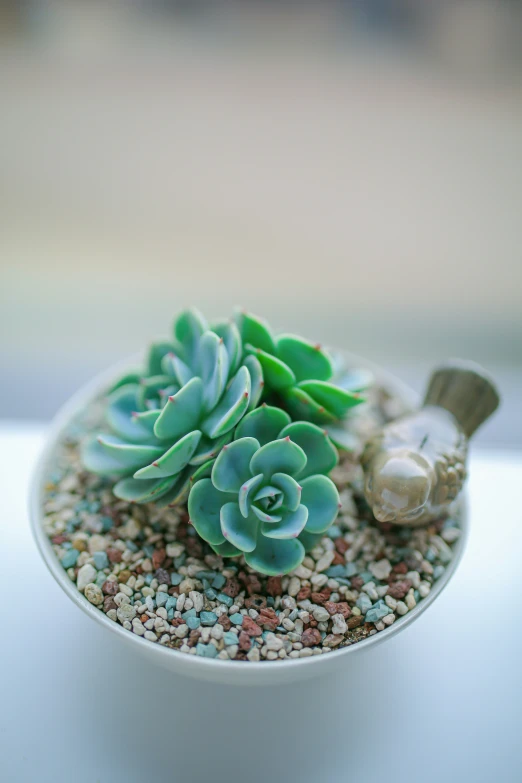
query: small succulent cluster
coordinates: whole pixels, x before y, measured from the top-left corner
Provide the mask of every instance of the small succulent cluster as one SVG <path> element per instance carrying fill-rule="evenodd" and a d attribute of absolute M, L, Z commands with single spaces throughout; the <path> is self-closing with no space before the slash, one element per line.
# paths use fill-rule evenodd
<path fill-rule="evenodd" d="M 224 556 L 244 555 L 248 565 L 265 574 L 276 575 L 290 571 L 302 562 L 305 552 L 332 524 L 338 513 L 339 497 L 336 487 L 326 475 L 338 462 L 338 454 L 328 437 L 318 426 L 308 422 L 293 422 L 283 410 L 265 405 L 247 415 L 236 429 L 235 440 L 223 448 L 213 466 L 211 476 L 197 482 L 190 493 L 188 505 L 189 514 L 198 534 L 211 545 L 215 552 Z"/>
<path fill-rule="evenodd" d="M 351 407 L 363 401 L 360 395 L 333 382 L 334 368 L 331 358 L 320 347 L 293 335 L 274 336 L 262 320 L 242 312 L 233 320 L 210 326 L 195 308 L 184 312 L 175 320 L 173 338 L 152 344 L 144 371 L 123 376 L 109 393 L 106 416 L 110 431 L 91 438 L 84 445 L 82 457 L 87 470 L 116 480 L 113 493 L 123 500 L 140 503 L 154 502 L 161 507 L 187 504 L 196 531 L 218 552 L 226 557 L 243 554 L 251 567 L 268 574 L 289 572 L 303 560 L 305 549 L 332 524 L 337 514 L 338 494 L 327 474 L 338 462 L 337 452 L 322 424 L 335 429 Z"/>

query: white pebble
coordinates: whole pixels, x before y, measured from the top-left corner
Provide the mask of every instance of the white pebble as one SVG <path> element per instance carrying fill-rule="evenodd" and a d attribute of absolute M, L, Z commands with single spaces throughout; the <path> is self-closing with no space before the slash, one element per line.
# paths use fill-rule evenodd
<path fill-rule="evenodd" d="M 312 585 L 319 588 L 323 587 L 327 582 L 328 581 L 328 577 L 324 574 L 313 574 L 310 581 L 311 581 Z"/>
<path fill-rule="evenodd" d="M 422 581 L 419 586 L 418 591 L 419 589 L 419 594 L 422 598 L 426 598 L 430 592 L 431 590 L 431 586 L 428 582 L 424 581 Z"/>
<path fill-rule="evenodd" d="M 386 595 L 384 599 L 387 606 L 394 612 L 397 606 L 397 600 L 392 597 L 393 596 L 387 595 Z"/>
<path fill-rule="evenodd" d="M 130 621 L 134 619 L 136 615 L 136 608 L 129 604 L 121 604 L 117 610 L 117 615 L 118 619 L 122 624 L 126 621 Z"/>
<path fill-rule="evenodd" d="M 421 579 L 420 578 L 420 574 L 416 571 L 410 571 L 406 573 L 406 578 L 409 579 L 412 583 L 414 589 L 418 589 L 419 588 Z"/>
<path fill-rule="evenodd" d="M 183 624 L 178 626 L 175 630 L 175 636 L 180 639 L 185 638 L 188 634 L 188 626 L 185 624 Z"/>
<path fill-rule="evenodd" d="M 112 621 L 116 621 L 117 619 L 117 614 L 116 610 L 112 609 L 106 613 L 107 618 L 108 616 Z"/>
<path fill-rule="evenodd" d="M 397 614 L 401 615 L 401 616 L 406 614 L 408 612 L 408 608 L 406 604 L 402 601 L 398 601 L 397 603 L 396 610 Z"/>
<path fill-rule="evenodd" d="M 387 578 L 391 572 L 392 568 L 391 563 L 386 559 L 382 559 L 376 562 L 370 563 L 369 570 L 375 578 L 379 580 L 383 580 Z"/>
<path fill-rule="evenodd" d="M 157 636 L 153 631 L 149 630 L 147 630 L 144 635 L 144 638 L 150 641 L 157 641 Z"/>
<path fill-rule="evenodd" d="M 295 576 L 301 579 L 309 579 L 313 573 L 311 569 L 305 566 L 304 562 L 298 567 L 294 571 Z"/>
<path fill-rule="evenodd" d="M 100 587 L 96 585 L 91 583 L 91 584 L 86 585 L 84 592 L 85 596 L 89 602 L 94 605 L 98 606 L 103 603 L 103 594 Z"/>
<path fill-rule="evenodd" d="M 330 619 L 330 615 L 328 611 L 323 607 L 319 607 L 314 608 L 313 615 L 314 617 L 319 623 L 326 622 Z"/>
<path fill-rule="evenodd" d="M 411 610 L 416 606 L 416 602 L 413 594 L 413 590 L 410 589 L 410 590 L 406 596 L 405 601 L 406 605 L 409 610 Z"/>
<path fill-rule="evenodd" d="M 392 625 L 395 621 L 395 616 L 392 612 L 382 618 L 382 621 L 386 627 Z"/>
<path fill-rule="evenodd" d="M 96 569 L 90 564 L 85 564 L 79 569 L 77 579 L 77 589 L 81 592 L 83 592 L 88 584 L 92 583 L 96 576 Z"/>
<path fill-rule="evenodd" d="M 90 537 L 88 544 L 88 548 L 91 555 L 99 551 L 104 551 L 107 547 L 107 541 L 103 535 L 95 534 Z"/>
<path fill-rule="evenodd" d="M 328 551 L 319 559 L 316 565 L 316 571 L 319 572 L 323 571 L 329 568 L 335 556 L 335 551 Z"/>
<path fill-rule="evenodd" d="M 204 603 L 204 598 L 202 594 L 196 591 L 191 591 L 189 594 L 189 598 L 191 599 L 193 607 L 198 614 L 203 609 Z"/>
<path fill-rule="evenodd" d="M 340 635 L 345 634 L 348 628 L 347 624 L 343 615 L 339 613 L 332 616 L 333 625 L 332 630 L 333 635 Z"/>
<path fill-rule="evenodd" d="M 294 597 L 297 595 L 301 587 L 301 582 L 297 576 L 292 576 L 289 582 L 288 591 L 289 596 Z"/>
<path fill-rule="evenodd" d="M 181 593 L 178 598 L 176 604 L 176 610 L 182 612 L 185 604 L 186 597 L 185 593 Z"/>
<path fill-rule="evenodd" d="M 223 627 L 221 624 L 217 623 L 211 628 L 211 637 L 217 640 L 219 640 L 223 637 L 224 631 Z"/>
<path fill-rule="evenodd" d="M 252 662 L 258 662 L 260 659 L 260 655 L 259 650 L 257 647 L 253 647 L 247 654 L 247 659 Z"/>
<path fill-rule="evenodd" d="M 457 528 L 453 528 L 449 527 L 442 531 L 441 536 L 446 543 L 452 543 L 456 541 L 460 537 L 461 531 Z"/>

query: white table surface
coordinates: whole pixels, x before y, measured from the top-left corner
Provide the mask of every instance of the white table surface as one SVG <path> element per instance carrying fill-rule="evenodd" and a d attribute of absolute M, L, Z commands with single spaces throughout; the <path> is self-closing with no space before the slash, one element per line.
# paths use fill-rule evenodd
<path fill-rule="evenodd" d="M 239 688 L 200 683 L 153 668 L 78 610 L 56 585 L 39 558 L 30 533 L 26 508 L 28 477 L 43 441 L 43 427 L 5 424 L 0 430 L 1 543 L 0 738 L 0 780 L 4 783 L 121 783 L 232 781 L 395 783 L 412 780 L 424 783 L 519 783 L 522 779 L 522 453 L 476 453 L 471 464 L 471 534 L 463 562 L 445 592 L 418 621 L 385 644 L 347 661 L 346 670 L 340 675 L 274 688 Z"/>

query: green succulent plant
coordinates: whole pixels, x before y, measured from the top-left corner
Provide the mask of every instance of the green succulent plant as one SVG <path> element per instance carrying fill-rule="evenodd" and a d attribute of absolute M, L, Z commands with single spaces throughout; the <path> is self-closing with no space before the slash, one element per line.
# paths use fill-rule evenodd
<path fill-rule="evenodd" d="M 280 408 L 264 405 L 246 415 L 236 428 L 234 441 L 224 447 L 213 464 L 210 476 L 203 478 L 192 486 L 188 501 L 190 519 L 199 535 L 220 555 L 230 557 L 244 554 L 247 565 L 264 574 L 277 575 L 290 572 L 302 562 L 306 551 L 333 523 L 338 514 L 339 496 L 336 487 L 326 475 L 338 462 L 337 451 L 323 430 L 311 422 L 291 422 L 289 415 Z"/>
<path fill-rule="evenodd" d="M 344 388 L 332 381 L 334 377 L 334 361 L 321 347 L 295 335 L 285 334 L 274 336 L 266 322 L 248 313 L 239 312 L 236 319 L 246 356 L 256 356 L 260 363 L 265 383 L 264 398 L 268 401 L 288 410 L 294 420 L 305 420 L 322 425 L 333 425 L 344 418 L 350 409 L 365 400 L 357 391 Z"/>
<path fill-rule="evenodd" d="M 244 356 L 240 334 L 234 322 L 223 322 L 210 328 L 202 315 L 195 308 L 182 313 L 175 321 L 173 339 L 154 343 L 151 347 L 144 372 L 126 375 L 117 382 L 109 395 L 106 416 L 111 432 L 97 435 L 84 444 L 82 455 L 85 467 L 94 473 L 119 479 L 114 487 L 114 494 L 122 499 L 139 503 L 158 501 L 158 506 L 174 505 L 186 501 L 192 481 L 210 475 L 213 463 L 223 446 L 232 440 L 235 428 L 246 413 L 258 405 L 262 393 L 263 379 L 260 362 L 253 356 Z"/>

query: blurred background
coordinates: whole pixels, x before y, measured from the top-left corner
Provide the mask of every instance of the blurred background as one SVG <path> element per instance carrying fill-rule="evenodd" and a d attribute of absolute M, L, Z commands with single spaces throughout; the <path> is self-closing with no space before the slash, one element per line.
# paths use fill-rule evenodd
<path fill-rule="evenodd" d="M 421 389 L 432 364 L 447 357 L 470 357 L 484 364 L 497 378 L 505 401 L 502 410 L 478 435 L 483 444 L 522 447 L 522 256 L 520 239 L 522 194 L 522 7 L 516 0 L 293 0 L 0 0 L 0 417 L 45 420 L 92 374 L 144 346 L 148 338 L 167 332 L 175 312 L 193 302 L 210 317 L 225 315 L 238 303 L 269 319 L 275 326 L 367 356 Z"/>

